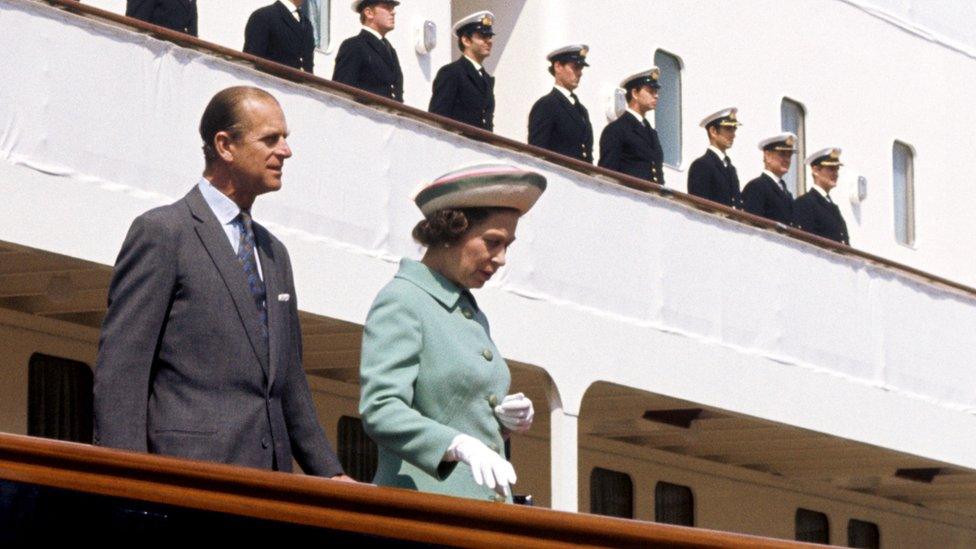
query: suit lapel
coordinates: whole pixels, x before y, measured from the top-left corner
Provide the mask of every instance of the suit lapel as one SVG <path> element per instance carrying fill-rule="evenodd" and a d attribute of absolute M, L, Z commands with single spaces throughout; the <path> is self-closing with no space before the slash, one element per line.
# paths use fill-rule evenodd
<path fill-rule="evenodd" d="M 269 367 L 268 378 L 268 388 L 272 387 L 278 367 L 278 359 L 280 347 L 283 341 L 282 337 L 287 337 L 287 333 L 282 331 L 282 323 L 279 319 L 284 318 L 279 310 L 282 305 L 277 299 L 283 287 L 280 277 L 279 267 L 271 245 L 270 234 L 262 226 L 254 224 L 257 241 L 257 247 L 266 289 L 266 302 L 268 322 Z"/>
<path fill-rule="evenodd" d="M 462 64 L 465 72 L 474 85 L 483 93 L 487 92 L 488 84 L 479 71 L 475 69 L 474 65 L 467 59 L 463 57 L 457 61 Z"/>
<path fill-rule="evenodd" d="M 647 143 L 653 148 L 654 144 L 650 133 L 647 128 L 630 113 L 626 111 L 622 116 L 626 116 L 633 132 L 638 135 L 641 139 Z"/>
<path fill-rule="evenodd" d="M 294 32 L 298 35 L 300 39 L 304 39 L 304 34 L 302 26 L 300 22 L 296 20 L 288 8 L 281 3 L 276 1 L 275 5 L 278 9 L 280 17 L 284 20 L 286 25 Z"/>
<path fill-rule="evenodd" d="M 388 67 L 392 70 L 394 61 L 391 54 L 392 54 L 391 50 L 386 47 L 382 42 L 369 32 L 365 30 L 361 30 L 361 35 L 366 42 L 379 56 Z"/>
<path fill-rule="evenodd" d="M 586 129 L 586 123 L 582 115 L 573 104 L 570 99 L 554 88 L 551 93 L 556 100 L 568 114 L 569 118 L 575 121 L 582 129 Z"/>
<path fill-rule="evenodd" d="M 253 350 L 266 376 L 269 370 L 267 346 L 261 332 L 260 320 L 256 310 L 254 300 L 250 293 L 243 269 L 228 241 L 226 234 L 196 186 L 186 197 L 187 204 L 197 223 L 194 228 L 203 245 L 214 264 L 233 300 L 239 319 L 242 323 Z"/>

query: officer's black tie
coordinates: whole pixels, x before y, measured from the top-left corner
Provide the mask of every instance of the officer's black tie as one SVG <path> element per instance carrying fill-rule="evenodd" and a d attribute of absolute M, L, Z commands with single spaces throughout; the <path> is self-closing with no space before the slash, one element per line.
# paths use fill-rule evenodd
<path fill-rule="evenodd" d="M 570 92 L 570 96 L 572 100 L 575 109 L 584 119 L 587 115 L 577 96 L 572 92 Z"/>
<path fill-rule="evenodd" d="M 392 61 L 392 59 L 394 55 L 394 51 L 392 45 L 384 36 L 381 40 L 382 44 L 383 43 L 387 50 L 387 51 Z"/>

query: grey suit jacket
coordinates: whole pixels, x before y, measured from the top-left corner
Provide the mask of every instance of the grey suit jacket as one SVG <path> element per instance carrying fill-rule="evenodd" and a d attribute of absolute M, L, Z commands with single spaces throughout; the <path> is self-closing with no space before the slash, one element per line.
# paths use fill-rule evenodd
<path fill-rule="evenodd" d="M 242 268 L 225 233 L 197 187 L 182 199 L 139 216 L 132 224 L 118 257 L 109 291 L 109 308 L 103 325 L 95 374 L 95 443 L 104 446 L 268 469 L 291 471 L 293 457 L 307 473 L 326 477 L 343 472 L 318 422 L 301 361 L 301 337 L 291 266 L 285 247 L 262 226 L 253 224 L 267 293 L 269 343 L 261 335 L 260 320 Z"/>

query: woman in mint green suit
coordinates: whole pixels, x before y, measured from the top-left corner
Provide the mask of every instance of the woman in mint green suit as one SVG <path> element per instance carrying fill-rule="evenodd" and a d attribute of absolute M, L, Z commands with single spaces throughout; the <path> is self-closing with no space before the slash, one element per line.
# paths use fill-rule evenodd
<path fill-rule="evenodd" d="M 365 323 L 362 351 L 360 412 L 366 432 L 380 447 L 376 484 L 492 501 L 510 501 L 510 485 L 517 481 L 513 467 L 502 455 L 505 440 L 510 433 L 527 431 L 535 414 L 531 401 L 520 394 L 507 395 L 511 379 L 509 368 L 491 339 L 488 322 L 469 290 L 482 287 L 505 263 L 506 248 L 514 241 L 518 218 L 529 210 L 547 186 L 542 175 L 509 166 L 490 165 L 472 167 L 445 175 L 420 189 L 414 199 L 426 218 L 413 229 L 414 239 L 428 247 L 421 262 L 403 259 L 396 275 L 377 295 Z"/>

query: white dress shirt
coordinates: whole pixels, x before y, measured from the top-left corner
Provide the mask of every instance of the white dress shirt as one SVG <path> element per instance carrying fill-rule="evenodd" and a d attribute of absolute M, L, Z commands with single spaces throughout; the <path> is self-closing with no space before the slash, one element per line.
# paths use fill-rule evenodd
<path fill-rule="evenodd" d="M 648 119 L 640 114 L 636 111 L 628 107 L 625 112 L 629 112 L 632 115 L 642 124 L 646 121 L 649 126 L 653 128 L 653 126 Z"/>
<path fill-rule="evenodd" d="M 213 212 L 221 225 L 231 245 L 235 255 L 239 252 L 241 231 L 238 224 L 234 222 L 242 210 L 232 200 L 216 188 L 206 178 L 201 178 L 198 186 L 205 201 Z M 257 249 L 255 249 L 255 259 L 259 276 L 263 279 L 263 273 Z"/>
<path fill-rule="evenodd" d="M 276 0 L 281 4 L 292 14 L 296 21 L 300 21 L 299 8 L 292 3 L 288 1 L 282 0 Z"/>

